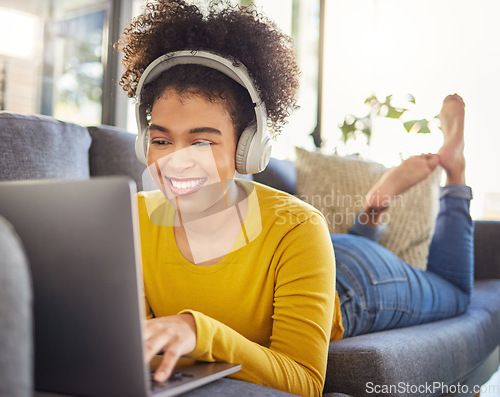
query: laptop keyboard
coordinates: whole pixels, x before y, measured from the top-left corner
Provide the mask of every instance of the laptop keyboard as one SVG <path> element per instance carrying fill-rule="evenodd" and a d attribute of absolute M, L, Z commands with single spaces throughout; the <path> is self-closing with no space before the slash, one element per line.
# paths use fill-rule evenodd
<path fill-rule="evenodd" d="M 151 387 L 152 391 L 160 390 L 164 388 L 165 386 L 169 386 L 176 383 L 181 383 L 186 380 L 193 378 L 194 376 L 193 374 L 187 373 L 181 371 L 177 371 L 173 372 L 169 378 L 165 381 L 160 383 L 154 380 L 154 371 L 150 372 Z"/>

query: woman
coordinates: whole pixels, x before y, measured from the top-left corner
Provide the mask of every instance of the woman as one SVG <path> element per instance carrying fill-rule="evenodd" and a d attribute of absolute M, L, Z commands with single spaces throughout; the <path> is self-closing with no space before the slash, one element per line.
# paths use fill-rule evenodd
<path fill-rule="evenodd" d="M 472 228 L 468 211 L 469 189 L 464 184 L 463 137 L 463 103 L 458 96 L 447 97 L 440 114 L 446 141 L 438 154 L 413 157 L 383 177 L 368 195 L 366 208 L 348 235 L 330 237 L 324 218 L 316 209 L 289 195 L 249 181 L 234 178 L 235 170 L 252 171 L 261 167 L 267 158 L 265 119 L 278 133 L 295 104 L 298 71 L 290 39 L 279 31 L 273 23 L 249 8 L 232 8 L 223 3 L 212 3 L 206 15 L 181 0 L 155 2 L 125 30 L 118 47 L 124 51 L 125 71 L 120 82 L 131 97 L 138 95 L 139 140 L 138 155 L 147 165 L 160 191 L 139 193 L 140 226 L 147 312 L 146 333 L 147 360 L 159 352 L 165 353 L 154 380 L 164 382 L 181 355 L 208 361 L 240 362 L 243 369 L 232 377 L 301 395 L 320 395 L 323 387 L 329 341 L 368 332 L 419 323 L 458 314 L 466 309 L 472 281 Z M 380 235 L 379 216 L 391 202 L 385 202 L 426 177 L 439 163 L 446 169 L 450 185 L 445 190 L 426 272 L 415 270 L 371 240 Z M 393 274 L 396 269 L 406 275 L 397 284 L 403 293 L 383 290 L 385 284 L 371 283 L 370 275 Z M 246 150 L 255 144 L 265 153 L 254 163 Z M 336 293 L 334 288 L 335 264 L 332 241 L 339 267 Z M 447 248 L 463 245 L 462 257 Z M 413 288 L 419 285 L 423 294 L 415 299 Z"/>

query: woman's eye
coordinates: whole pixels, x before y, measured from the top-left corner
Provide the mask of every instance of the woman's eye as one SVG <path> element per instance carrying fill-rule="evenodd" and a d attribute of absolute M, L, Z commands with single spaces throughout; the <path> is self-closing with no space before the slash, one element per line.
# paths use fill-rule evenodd
<path fill-rule="evenodd" d="M 150 143 L 158 145 L 166 145 L 170 143 L 171 142 L 169 142 L 165 140 L 159 139 L 155 139 Z"/>
<path fill-rule="evenodd" d="M 200 147 L 208 147 L 212 145 L 214 143 L 206 141 L 201 141 L 199 142 L 195 142 L 193 145 Z"/>

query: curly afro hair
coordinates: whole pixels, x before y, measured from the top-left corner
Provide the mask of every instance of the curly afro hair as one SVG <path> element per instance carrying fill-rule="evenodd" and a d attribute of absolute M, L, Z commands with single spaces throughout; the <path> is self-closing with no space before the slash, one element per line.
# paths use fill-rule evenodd
<path fill-rule="evenodd" d="M 125 70 L 119 83 L 130 97 L 135 97 L 137 85 L 143 72 L 152 61 L 167 53 L 182 50 L 204 50 L 213 52 L 230 59 L 234 62 L 245 65 L 267 109 L 268 121 L 272 130 L 278 135 L 292 111 L 297 108 L 296 95 L 298 88 L 299 69 L 296 62 L 292 39 L 280 31 L 276 24 L 256 11 L 252 6 L 240 7 L 231 5 L 225 0 L 210 1 L 204 13 L 201 6 L 189 4 L 184 0 L 159 0 L 147 4 L 143 14 L 135 18 L 123 32 L 120 40 L 115 44 L 115 48 L 124 52 L 123 63 Z M 220 98 L 228 100 L 230 113 L 237 130 L 241 130 L 252 121 L 253 105 L 247 92 L 231 79 L 219 72 L 195 65 L 174 66 L 145 90 L 142 100 L 146 102 L 149 112 L 154 102 L 169 86 L 179 93 L 194 93 L 203 95 L 211 101 Z"/>

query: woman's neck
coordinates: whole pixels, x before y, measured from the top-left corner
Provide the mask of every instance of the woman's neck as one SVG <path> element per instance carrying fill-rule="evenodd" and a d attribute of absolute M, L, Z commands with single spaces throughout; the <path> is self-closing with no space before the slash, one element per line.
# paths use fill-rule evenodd
<path fill-rule="evenodd" d="M 226 181 L 227 186 L 222 185 L 223 189 L 221 195 L 218 200 L 214 202 L 211 206 L 200 212 L 195 213 L 191 212 L 182 211 L 182 206 L 177 202 L 176 204 L 175 219 L 174 225 L 179 226 L 192 222 L 199 221 L 209 218 L 220 220 L 213 226 L 215 227 L 224 223 L 224 214 L 228 212 L 226 210 L 244 202 L 247 197 L 245 189 L 237 184 L 234 179 L 233 179 L 228 182 Z"/>
<path fill-rule="evenodd" d="M 225 194 L 217 203 L 201 213 L 194 215 L 185 216 L 176 212 L 176 225 L 174 229 L 175 238 L 180 251 L 187 260 L 196 264 L 212 264 L 217 262 L 231 251 L 233 244 L 241 233 L 247 210 L 248 203 L 246 190 L 232 181 L 231 185 L 226 189 Z"/>

